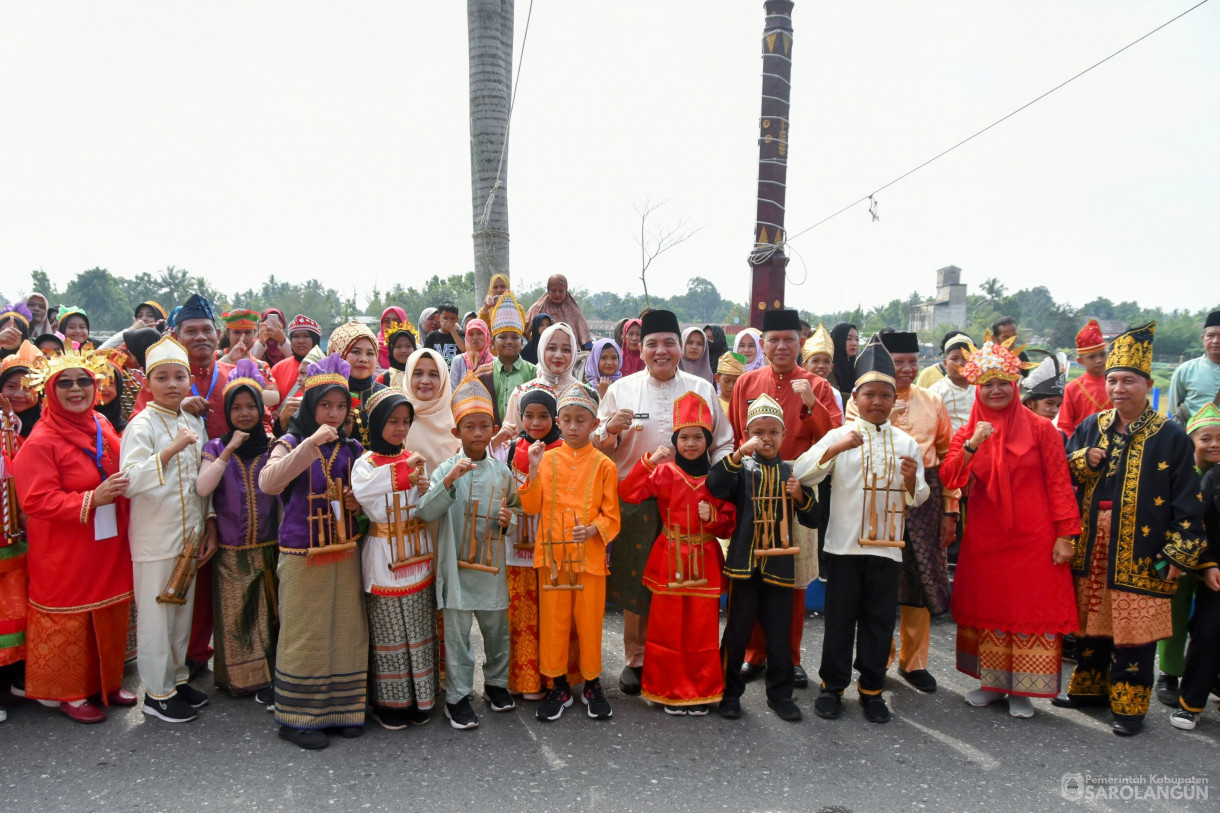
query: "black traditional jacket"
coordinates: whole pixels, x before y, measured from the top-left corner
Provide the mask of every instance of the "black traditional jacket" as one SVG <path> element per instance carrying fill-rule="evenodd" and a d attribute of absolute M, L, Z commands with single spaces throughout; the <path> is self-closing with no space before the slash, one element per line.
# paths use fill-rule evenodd
<path fill-rule="evenodd" d="M 1195 569 L 1204 546 L 1203 507 L 1199 478 L 1195 472 L 1193 444 L 1179 426 L 1148 407 L 1127 428 L 1127 435 L 1114 431 L 1116 411 L 1111 409 L 1089 416 L 1075 430 L 1067 445 L 1068 459 L 1081 509 L 1082 529 L 1071 565 L 1074 576 L 1085 576 L 1097 541 L 1109 545 L 1108 586 L 1114 590 L 1157 596 L 1172 596 L 1178 584 L 1165 578 L 1153 568 L 1161 556 L 1184 570 Z M 1095 539 L 1100 502 L 1112 502 L 1110 539 Z M 1100 447 L 1107 455 L 1096 470 L 1090 467 L 1086 456 L 1090 447 Z"/>
<path fill-rule="evenodd" d="M 765 582 L 794 589 L 794 555 L 775 555 L 755 556 L 755 550 L 766 527 L 756 522 L 755 496 L 778 497 L 791 473 L 791 464 L 776 458 L 769 461 L 756 456 L 744 459 L 741 464 L 733 464 L 731 455 L 726 455 L 710 468 L 706 483 L 712 496 L 735 503 L 737 511 L 737 524 L 731 537 L 723 573 L 730 579 L 749 579 L 755 570 L 759 570 Z M 802 487 L 802 496 L 796 500 L 787 500 L 789 529 L 796 521 L 809 528 L 816 528 L 823 512 L 811 487 Z M 779 538 L 780 520 L 777 500 L 768 504 L 775 537 Z"/>

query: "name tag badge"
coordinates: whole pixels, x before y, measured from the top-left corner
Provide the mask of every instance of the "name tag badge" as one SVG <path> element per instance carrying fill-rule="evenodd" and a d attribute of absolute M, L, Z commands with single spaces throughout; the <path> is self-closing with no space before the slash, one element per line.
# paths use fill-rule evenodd
<path fill-rule="evenodd" d="M 114 503 L 99 506 L 94 509 L 94 534 L 96 542 L 117 536 L 117 520 L 116 507 Z"/>
<path fill-rule="evenodd" d="M 649 413 L 635 413 L 633 417 L 637 420 L 645 420 L 649 419 L 650 415 Z"/>

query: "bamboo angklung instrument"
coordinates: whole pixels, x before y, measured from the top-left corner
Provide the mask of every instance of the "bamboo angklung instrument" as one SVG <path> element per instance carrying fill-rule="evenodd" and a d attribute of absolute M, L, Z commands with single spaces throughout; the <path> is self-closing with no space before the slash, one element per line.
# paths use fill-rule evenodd
<path fill-rule="evenodd" d="M 488 503 L 485 516 L 480 514 L 478 498 L 474 496 L 473 481 L 472 477 L 465 515 L 465 531 L 461 553 L 457 563 L 459 568 L 471 569 L 494 574 L 499 574 L 499 552 L 503 542 L 503 528 L 499 525 L 495 487 L 493 487 Z M 480 518 L 483 519 L 485 539 L 479 540 L 478 525 Z"/>
<path fill-rule="evenodd" d="M 699 531 L 697 536 L 692 532 L 690 506 L 687 506 L 687 525 L 685 531 L 675 528 L 672 523 L 671 511 L 665 532 L 670 545 L 670 570 L 672 578 L 667 585 L 668 589 L 675 590 L 705 586 L 708 582 L 704 568 L 705 563 L 703 546 L 706 538 L 701 517 L 697 517 L 699 521 Z"/>
<path fill-rule="evenodd" d="M 754 556 L 785 555 L 794 555 L 799 553 L 799 547 L 793 543 L 788 520 L 788 499 L 786 486 L 779 477 L 779 468 L 776 467 L 774 476 L 768 474 L 766 468 L 760 474 L 760 485 L 753 497 L 755 536 L 758 541 L 754 551 Z M 778 495 L 771 493 L 770 479 L 779 479 Z M 776 532 L 777 523 L 775 514 L 778 510 L 780 515 L 778 536 Z"/>
<path fill-rule="evenodd" d="M 183 547 L 178 556 L 166 585 L 161 593 L 156 598 L 156 603 L 181 605 L 186 603 L 186 596 L 197 572 L 199 551 L 198 542 L 198 530 L 191 530 L 184 539 Z"/>
<path fill-rule="evenodd" d="M 872 435 L 866 432 L 867 445 L 861 447 L 861 464 L 865 495 L 862 506 L 859 545 L 865 547 L 889 547 L 904 548 L 906 543 L 903 539 L 905 503 L 902 493 L 905 489 L 900 479 L 898 489 L 891 484 L 898 467 L 896 452 L 892 455 L 886 451 L 884 437 L 881 444 L 883 459 L 882 473 L 880 477 L 874 467 Z M 879 493 L 883 499 L 879 515 L 877 506 Z M 896 508 L 892 503 L 891 494 L 898 494 Z"/>
<path fill-rule="evenodd" d="M 308 556 L 339 553 L 352 550 L 357 546 L 357 540 L 348 537 L 347 521 L 348 511 L 344 503 L 342 480 L 329 478 L 325 497 L 327 504 L 324 510 L 315 511 L 310 517 L 310 523 L 318 526 L 318 545 L 311 544 L 306 552 Z M 335 516 L 332 504 L 339 505 L 339 516 Z"/>
<path fill-rule="evenodd" d="M 23 534 L 19 521 L 19 508 L 15 482 L 11 474 L 6 468 L 5 476 L 0 481 L 0 499 L 3 503 L 3 531 L 0 535 L 0 547 L 4 547 L 18 540 Z M 5 458 L 11 462 L 16 454 L 16 417 L 5 413 L 0 413 L 0 444 Z"/>
<path fill-rule="evenodd" d="M 569 535 L 566 512 L 561 512 L 560 538 L 556 540 L 551 528 L 548 526 L 543 543 L 548 578 L 542 584 L 542 590 L 584 590 L 582 577 L 584 560 L 584 544 L 572 542 L 569 546 L 567 539 Z M 573 527 L 579 523 L 573 510 Z"/>
<path fill-rule="evenodd" d="M 403 505 L 400 491 L 385 497 L 388 528 L 390 532 L 388 542 L 391 546 L 393 560 L 386 566 L 392 572 L 433 559 L 433 553 L 424 549 L 423 534 L 424 523 L 409 515 L 416 505 Z"/>

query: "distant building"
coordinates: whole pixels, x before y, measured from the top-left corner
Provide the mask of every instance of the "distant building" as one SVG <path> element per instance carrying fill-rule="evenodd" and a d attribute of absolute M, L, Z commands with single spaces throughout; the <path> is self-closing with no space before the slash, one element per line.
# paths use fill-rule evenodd
<path fill-rule="evenodd" d="M 1099 319 L 1098 321 L 1103 335 L 1103 339 L 1108 343 L 1127 330 L 1127 324 L 1122 320 L 1105 320 Z"/>
<path fill-rule="evenodd" d="M 967 286 L 961 282 L 961 269 L 951 265 L 937 270 L 937 289 L 936 296 L 928 302 L 910 306 L 908 318 L 908 331 L 934 331 L 938 325 L 948 324 L 959 327 L 965 327 L 967 323 Z"/>

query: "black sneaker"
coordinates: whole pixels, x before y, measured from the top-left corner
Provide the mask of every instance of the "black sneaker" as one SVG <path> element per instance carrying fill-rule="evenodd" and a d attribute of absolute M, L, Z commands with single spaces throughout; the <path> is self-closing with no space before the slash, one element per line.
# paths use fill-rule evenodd
<path fill-rule="evenodd" d="M 388 730 L 402 730 L 407 728 L 410 724 L 405 710 L 373 706 L 371 713 L 372 719 L 382 727 Z"/>
<path fill-rule="evenodd" d="M 423 726 L 430 722 L 432 712 L 419 709 L 417 705 L 413 705 L 404 712 L 406 718 L 409 724 L 415 726 Z"/>
<path fill-rule="evenodd" d="M 1077 661 L 1078 647 L 1078 639 L 1074 634 L 1064 635 L 1062 642 L 1062 660 L 1073 662 Z"/>
<path fill-rule="evenodd" d="M 1108 697 L 1087 695 L 1079 695 L 1061 694 L 1051 699 L 1051 704 L 1056 707 L 1070 709 L 1077 709 L 1101 707 L 1109 707 L 1109 702 Z"/>
<path fill-rule="evenodd" d="M 469 697 L 464 697 L 455 704 L 445 704 L 445 715 L 454 729 L 460 730 L 475 729 L 478 725 L 478 719 L 472 707 Z"/>
<path fill-rule="evenodd" d="M 588 717 L 595 719 L 608 719 L 612 717 L 613 711 L 605 696 L 599 677 L 586 681 L 582 694 L 582 701 L 587 707 Z"/>
<path fill-rule="evenodd" d="M 555 679 L 555 684 L 546 697 L 540 704 L 536 712 L 536 718 L 540 721 L 553 721 L 559 719 L 565 709 L 573 705 L 573 698 L 566 678 Z"/>
<path fill-rule="evenodd" d="M 632 696 L 640 694 L 642 687 L 642 667 L 625 666 L 620 675 L 620 689 L 624 694 Z"/>
<path fill-rule="evenodd" d="M 510 692 L 505 687 L 493 686 L 489 685 L 485 687 L 484 698 L 493 712 L 506 712 L 514 710 L 516 707 L 515 702 Z"/>
<path fill-rule="evenodd" d="M 937 689 L 937 683 L 934 677 L 925 669 L 913 670 L 909 672 L 899 668 L 898 673 L 905 681 L 913 687 L 922 692 L 929 693 L 934 693 Z"/>
<path fill-rule="evenodd" d="M 344 738 L 351 739 L 359 738 L 366 732 L 363 724 L 360 725 L 346 726 L 336 727 L 334 730 L 338 735 Z"/>
<path fill-rule="evenodd" d="M 664 705 L 664 712 L 669 715 L 676 716 L 685 716 L 689 713 L 687 707 L 680 706 Z"/>
<path fill-rule="evenodd" d="M 178 694 L 159 700 L 146 693 L 143 708 L 144 713 L 170 723 L 180 723 L 195 720 L 198 716 L 195 710 Z"/>
<path fill-rule="evenodd" d="M 182 698 L 191 708 L 198 709 L 209 704 L 209 699 L 208 695 L 186 683 L 177 685 L 176 690 L 177 696 Z"/>
<path fill-rule="evenodd" d="M 307 750 L 318 750 L 326 748 L 330 742 L 324 730 L 312 729 L 301 729 L 282 725 L 279 729 L 279 736 Z"/>
<path fill-rule="evenodd" d="M 267 711 L 272 712 L 275 710 L 274 701 L 274 689 L 271 687 L 268 687 L 258 690 L 254 694 L 254 698 L 257 703 L 266 707 Z"/>
<path fill-rule="evenodd" d="M 862 695 L 860 700 L 866 719 L 871 722 L 881 724 L 888 723 L 892 717 L 885 701 L 881 695 Z"/>
<path fill-rule="evenodd" d="M 718 712 L 721 717 L 725 719 L 738 719 L 742 716 L 742 712 L 739 698 L 726 696 L 719 702 Z"/>
<path fill-rule="evenodd" d="M 1165 705 L 1177 708 L 1179 705 L 1178 701 L 1179 695 L 1179 677 L 1162 673 L 1157 677 L 1155 688 L 1155 693 L 1158 701 Z"/>
<path fill-rule="evenodd" d="M 797 722 L 801 720 L 803 715 L 795 702 L 790 698 L 778 700 L 774 700 L 768 699 L 767 704 L 776 714 L 781 719 L 788 722 Z"/>
<path fill-rule="evenodd" d="M 1180 708 L 1171 714 L 1170 718 L 1170 722 L 1173 727 L 1183 730 L 1192 730 L 1196 727 L 1199 714 Z"/>
<path fill-rule="evenodd" d="M 707 716 L 709 712 L 709 706 L 706 704 L 699 704 L 685 707 L 688 715 L 691 716 Z"/>
<path fill-rule="evenodd" d="M 814 711 L 817 716 L 826 719 L 836 719 L 840 717 L 842 712 L 842 700 L 840 695 L 836 692 L 823 690 L 819 695 L 814 704 Z"/>

